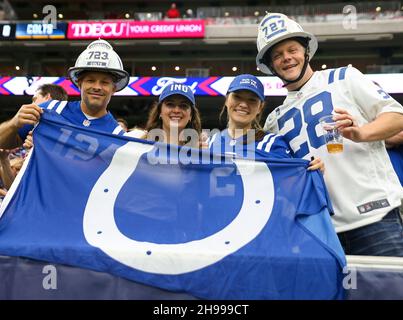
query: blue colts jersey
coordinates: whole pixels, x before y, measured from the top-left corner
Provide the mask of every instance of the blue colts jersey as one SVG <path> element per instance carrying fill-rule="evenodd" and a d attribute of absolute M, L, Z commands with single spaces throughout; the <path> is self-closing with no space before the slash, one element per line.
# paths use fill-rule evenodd
<path fill-rule="evenodd" d="M 248 138 L 247 134 L 234 140 L 229 134 L 227 129 L 215 134 L 209 141 L 209 148 L 215 153 L 219 153 L 242 158 L 254 159 L 265 158 L 292 158 L 293 154 L 287 143 L 282 136 L 268 132 L 261 140 L 257 141 L 254 140 L 254 134 L 248 139 L 252 141 L 248 143 L 244 143 L 244 140 Z"/>
<path fill-rule="evenodd" d="M 51 100 L 40 104 L 41 108 L 49 110 L 58 114 L 65 120 L 70 123 L 74 125 L 82 126 L 90 128 L 94 130 L 102 131 L 115 134 L 121 135 L 124 133 L 120 126 L 117 122 L 109 112 L 104 116 L 99 118 L 91 119 L 87 118 L 85 114 L 82 111 L 80 105 L 80 101 L 70 101 L 72 102 L 65 101 Z M 21 139 L 24 141 L 29 131 L 33 129 L 33 125 L 26 125 L 19 129 L 18 133 Z"/>

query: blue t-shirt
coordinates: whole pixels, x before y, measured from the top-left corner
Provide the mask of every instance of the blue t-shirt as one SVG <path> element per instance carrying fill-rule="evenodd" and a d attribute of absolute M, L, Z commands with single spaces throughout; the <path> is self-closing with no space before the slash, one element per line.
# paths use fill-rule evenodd
<path fill-rule="evenodd" d="M 400 145 L 400 146 L 388 149 L 387 149 L 389 157 L 392 163 L 394 169 L 399 179 L 402 186 L 403 186 L 403 145 Z"/>
<path fill-rule="evenodd" d="M 121 135 L 124 133 L 120 126 L 114 118 L 109 112 L 105 115 L 99 118 L 89 120 L 82 111 L 80 105 L 81 101 L 65 101 L 51 100 L 40 104 L 40 107 L 44 109 L 51 110 L 51 112 L 55 112 L 61 116 L 65 120 L 75 125 L 87 127 L 96 130 Z M 32 130 L 34 126 L 30 125 L 26 125 L 18 130 L 18 134 L 23 141 L 28 134 L 28 132 Z"/>
<path fill-rule="evenodd" d="M 283 136 L 271 133 L 267 133 L 261 140 L 257 141 L 254 140 L 249 143 L 244 143 L 245 139 L 248 139 L 247 135 L 242 136 L 234 140 L 229 134 L 227 129 L 213 135 L 209 141 L 209 148 L 215 153 L 219 153 L 251 159 L 256 159 L 260 157 L 283 158 L 293 158 L 293 154 L 288 144 L 283 137 Z"/>

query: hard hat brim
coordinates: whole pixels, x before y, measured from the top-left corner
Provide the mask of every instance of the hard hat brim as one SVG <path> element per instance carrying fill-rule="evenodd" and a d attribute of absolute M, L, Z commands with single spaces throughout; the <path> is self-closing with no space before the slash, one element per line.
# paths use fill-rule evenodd
<path fill-rule="evenodd" d="M 258 53 L 256 59 L 256 64 L 260 71 L 266 74 L 271 75 L 273 74 L 269 67 L 264 63 L 260 62 L 268 50 L 276 45 L 282 41 L 293 38 L 298 37 L 310 38 L 308 45 L 309 49 L 309 60 L 311 60 L 317 50 L 318 46 L 318 42 L 316 37 L 312 34 L 307 32 L 294 32 L 292 33 L 286 34 L 282 36 L 271 42 L 262 48 Z"/>
<path fill-rule="evenodd" d="M 70 79 L 74 84 L 77 88 L 79 88 L 78 83 L 78 77 L 81 72 L 86 71 L 92 71 L 96 72 L 109 73 L 114 75 L 117 76 L 118 80 L 114 82 L 116 87 L 116 92 L 123 90 L 128 84 L 130 80 L 130 76 L 129 75 L 125 70 L 113 69 L 109 69 L 93 67 L 71 67 L 68 71 L 68 75 Z"/>

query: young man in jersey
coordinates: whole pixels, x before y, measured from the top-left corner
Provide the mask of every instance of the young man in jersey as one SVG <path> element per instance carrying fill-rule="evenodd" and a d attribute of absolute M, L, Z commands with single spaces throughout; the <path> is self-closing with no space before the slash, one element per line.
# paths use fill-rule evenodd
<path fill-rule="evenodd" d="M 44 84 L 39 86 L 36 90 L 34 95 L 32 98 L 32 103 L 39 105 L 47 101 L 54 100 L 64 101 L 68 99 L 68 94 L 62 86 L 55 84 Z M 27 136 L 24 142 L 23 147 L 27 150 L 33 147 L 32 135 L 32 131 L 30 131 Z"/>
<path fill-rule="evenodd" d="M 398 209 L 403 197 L 403 190 L 389 160 L 383 141 L 403 130 L 403 107 L 355 68 L 349 67 L 314 72 L 308 63 L 317 49 L 317 40 L 313 35 L 304 31 L 301 26 L 283 14 L 269 12 L 260 23 L 257 44 L 258 50 L 257 65 L 262 72 L 275 75 L 282 79 L 288 91 L 285 101 L 270 114 L 265 125 L 265 129 L 283 135 L 297 157 L 308 159 L 312 156 L 323 158 L 326 168 L 325 180 L 333 203 L 335 213 L 333 221 L 346 254 L 390 256 L 403 256 L 403 228 Z M 319 121 L 320 117 L 333 114 L 345 139 L 343 152 L 335 154 L 328 154 Z"/>
<path fill-rule="evenodd" d="M 0 148 L 10 149 L 21 145 L 29 132 L 39 120 L 44 108 L 52 110 L 69 122 L 75 125 L 88 127 L 99 130 L 117 134 L 123 133 L 121 127 L 107 110 L 108 103 L 114 93 L 125 88 L 129 81 L 129 74 L 123 69 L 123 65 L 120 58 L 109 43 L 103 40 L 96 40 L 88 45 L 76 60 L 75 66 L 69 69 L 68 73 L 71 80 L 81 91 L 81 101 L 76 101 L 72 102 L 53 100 L 42 103 L 40 106 L 34 103 L 22 106 L 14 117 L 10 120 L 0 125 Z"/>
<path fill-rule="evenodd" d="M 62 86 L 55 84 L 50 83 L 48 84 L 43 84 L 39 86 L 36 90 L 34 95 L 32 98 L 32 103 L 39 105 L 47 101 L 51 100 L 55 100 L 64 101 L 68 99 L 68 95 L 64 88 Z"/>

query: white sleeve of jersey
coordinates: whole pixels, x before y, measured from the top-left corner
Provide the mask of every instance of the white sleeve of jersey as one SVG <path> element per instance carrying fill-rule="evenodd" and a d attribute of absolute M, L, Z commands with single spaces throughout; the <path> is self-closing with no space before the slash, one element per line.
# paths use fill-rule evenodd
<path fill-rule="evenodd" d="M 126 132 L 123 134 L 126 136 L 137 138 L 141 139 L 142 138 L 147 134 L 147 131 L 138 129 L 133 129 L 132 131 Z"/>
<path fill-rule="evenodd" d="M 373 121 L 380 113 L 391 112 L 403 113 L 403 107 L 387 93 L 383 89 L 367 78 L 358 70 L 350 66 L 347 70 L 346 79 L 348 83 L 349 93 L 352 99 L 356 102 L 362 116 L 369 122 Z"/>
<path fill-rule="evenodd" d="M 276 110 L 273 110 L 268 116 L 265 122 L 263 130 L 272 133 L 278 133 L 278 127 L 276 114 Z"/>

